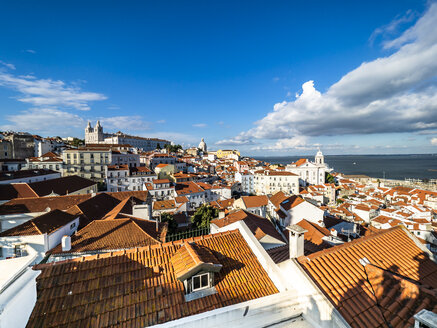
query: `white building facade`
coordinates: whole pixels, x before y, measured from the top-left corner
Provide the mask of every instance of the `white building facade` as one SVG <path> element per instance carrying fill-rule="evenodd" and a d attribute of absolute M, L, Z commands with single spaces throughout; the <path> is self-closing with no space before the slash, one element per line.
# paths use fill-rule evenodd
<path fill-rule="evenodd" d="M 253 183 L 254 193 L 258 195 L 263 195 L 274 194 L 281 191 L 288 195 L 295 194 L 299 194 L 299 176 L 291 172 L 277 171 L 264 170 L 254 171 L 254 178 Z"/>
<path fill-rule="evenodd" d="M 313 185 L 325 184 L 325 177 L 326 173 L 333 171 L 326 165 L 324 161 L 324 157 L 321 151 L 319 150 L 315 157 L 315 161 L 311 162 L 306 159 L 301 159 L 294 163 L 290 164 L 286 166 L 286 171 L 291 172 L 299 176 L 300 180 L 300 184 L 304 186 L 312 184 Z"/>
<path fill-rule="evenodd" d="M 154 138 L 146 138 L 137 136 L 133 136 L 129 135 L 119 132 L 112 134 L 108 134 L 103 132 L 103 127 L 98 120 L 96 125 L 93 129 L 89 121 L 85 131 L 85 144 L 97 144 L 101 143 L 125 145 L 128 144 L 136 148 L 141 149 L 145 151 L 149 151 L 157 149 L 157 148 L 164 149 L 166 145 L 172 144 L 171 142 L 166 140 Z"/>
<path fill-rule="evenodd" d="M 247 172 L 242 172 L 244 173 L 237 172 L 235 175 L 235 180 L 241 183 L 242 192 L 243 192 L 250 195 L 251 194 L 255 194 L 254 175 L 253 173 Z"/>

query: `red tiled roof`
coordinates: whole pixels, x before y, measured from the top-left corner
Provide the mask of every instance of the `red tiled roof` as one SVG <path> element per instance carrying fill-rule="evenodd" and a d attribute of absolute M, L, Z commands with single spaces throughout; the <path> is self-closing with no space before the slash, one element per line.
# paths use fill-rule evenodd
<path fill-rule="evenodd" d="M 1 184 L 0 187 L 0 200 L 10 200 L 15 198 L 19 198 L 38 197 L 38 195 L 29 187 L 27 183 L 14 183 L 12 184 Z"/>
<path fill-rule="evenodd" d="M 130 197 L 123 200 L 104 216 L 103 215 L 102 219 L 116 219 L 119 215 L 126 214 L 132 214 L 132 207 L 133 203 L 135 203 L 134 197 Z"/>
<path fill-rule="evenodd" d="M 437 308 L 437 299 L 435 291 L 437 287 L 437 264 L 430 260 L 427 254 L 422 251 L 413 240 L 413 236 L 403 227 L 395 227 L 319 252 L 298 259 L 304 269 L 330 300 L 340 313 L 352 327 L 386 327 L 382 313 L 390 324 L 394 327 L 413 326 L 414 322 L 413 315 L 425 308 L 435 312 Z M 358 261 L 364 257 L 372 264 L 364 267 Z M 371 286 L 367 280 L 367 273 Z"/>
<path fill-rule="evenodd" d="M 297 161 L 295 163 L 296 166 L 300 166 L 306 163 L 307 161 L 308 160 L 303 158 L 301 159 L 300 159 Z"/>
<path fill-rule="evenodd" d="M 237 210 L 220 219 L 215 219 L 211 221 L 211 224 L 214 224 L 220 228 L 241 220 L 243 220 L 248 227 L 258 240 L 261 239 L 267 235 L 281 241 L 285 241 L 284 240 L 280 233 L 276 230 L 271 221 L 266 218 L 259 216 L 244 210 Z"/>
<path fill-rule="evenodd" d="M 173 267 L 175 275 L 178 280 L 182 281 L 200 271 L 208 271 L 219 272 L 222 267 L 222 265 L 217 259 L 209 248 L 193 243 L 192 244 L 188 242 L 183 244 L 175 253 L 170 260 Z"/>
<path fill-rule="evenodd" d="M 120 201 L 130 197 L 134 197 L 143 201 L 147 201 L 150 197 L 150 195 L 148 191 L 123 191 L 121 192 L 106 192 L 106 194 L 110 195 L 110 196 L 119 200 L 121 200 Z"/>
<path fill-rule="evenodd" d="M 188 198 L 185 196 L 177 196 L 179 197 L 175 197 L 175 199 L 176 203 L 180 203 L 181 204 L 189 202 Z"/>
<path fill-rule="evenodd" d="M 186 182 L 181 182 L 177 183 L 175 189 L 178 195 L 184 195 L 193 193 L 197 193 L 204 192 L 204 190 L 194 182 L 193 181 L 190 181 Z"/>
<path fill-rule="evenodd" d="M 278 208 L 281 202 L 288 198 L 281 190 L 270 197 L 270 202 L 277 208 Z"/>
<path fill-rule="evenodd" d="M 324 240 L 323 241 L 323 237 L 326 237 L 331 235 L 328 229 L 320 226 L 318 224 L 310 222 L 304 219 L 303 219 L 296 224 L 308 231 L 304 233 L 304 239 L 314 244 L 314 245 L 321 246 L 319 250 L 320 250 L 331 247 L 331 245 Z"/>
<path fill-rule="evenodd" d="M 292 196 L 291 196 L 285 200 L 283 200 L 280 204 L 283 209 L 287 211 L 299 205 L 305 201 L 304 199 L 298 196 L 294 195 Z"/>
<path fill-rule="evenodd" d="M 175 209 L 176 207 L 175 200 L 172 199 L 170 200 L 155 201 L 153 204 L 153 210 L 162 210 Z"/>
<path fill-rule="evenodd" d="M 59 178 L 36 182 L 30 183 L 29 185 L 34 192 L 40 197 L 49 195 L 53 193 L 53 192 L 59 195 L 64 195 L 78 191 L 83 189 L 97 184 L 96 182 L 76 175 L 71 175 L 73 176 L 68 176 Z"/>
<path fill-rule="evenodd" d="M 99 327 L 142 327 L 154 325 L 277 293 L 277 289 L 238 230 L 194 238 L 131 250 L 95 255 L 57 263 L 36 266 L 43 271 L 37 278 L 38 289 L 37 301 L 26 327 L 43 327 L 49 325 L 54 328 L 68 326 Z M 181 247 L 187 242 L 192 242 L 211 251 L 223 267 L 220 271 L 214 275 L 216 293 L 188 302 L 184 300 L 184 284 L 176 279 L 175 269 L 170 260 Z"/>
<path fill-rule="evenodd" d="M 153 182 L 151 183 L 156 184 L 166 184 L 170 183 L 170 180 L 166 179 L 156 179 L 151 181 Z"/>
<path fill-rule="evenodd" d="M 21 198 L 13 199 L 1 205 L 0 206 L 0 215 L 14 214 L 23 213 L 27 213 L 42 212 L 49 208 L 51 210 L 59 209 L 60 210 L 65 210 L 88 199 L 93 195 L 89 194 L 84 194 L 82 195 L 67 195 L 63 196 L 41 197 Z"/>
<path fill-rule="evenodd" d="M 58 210 L 54 210 L 52 211 L 34 218 L 19 225 L 7 230 L 0 233 L 0 237 L 13 236 L 23 236 L 34 235 L 49 234 L 55 231 L 65 225 L 74 220 L 77 216 Z"/>
<path fill-rule="evenodd" d="M 113 220 L 109 219 L 105 220 L 95 220 L 79 231 L 71 237 L 71 250 L 63 252 L 60 244 L 49 253 L 53 254 L 68 253 L 68 254 L 75 253 L 89 252 L 106 250 L 108 251 L 126 249 L 151 245 L 160 243 L 163 237 L 165 239 L 167 225 L 162 223 L 158 223 L 158 231 L 156 231 L 156 222 L 131 218 Z"/>
<path fill-rule="evenodd" d="M 264 195 L 259 195 L 261 196 L 243 196 L 242 199 L 246 207 L 246 208 L 250 208 L 266 206 L 268 205 L 268 201 L 269 201 L 268 197 Z"/>

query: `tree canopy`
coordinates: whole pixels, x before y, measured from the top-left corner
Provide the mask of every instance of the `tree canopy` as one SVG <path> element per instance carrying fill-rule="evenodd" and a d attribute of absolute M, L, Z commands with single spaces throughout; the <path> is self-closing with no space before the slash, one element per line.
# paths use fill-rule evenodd
<path fill-rule="evenodd" d="M 165 148 L 168 152 L 172 152 L 175 153 L 182 149 L 182 146 L 178 144 L 176 145 L 167 144 L 166 143 Z"/>
<path fill-rule="evenodd" d="M 333 177 L 330 173 L 326 173 L 325 178 L 325 182 L 328 183 L 335 183 L 335 180 L 334 175 Z"/>
<path fill-rule="evenodd" d="M 191 220 L 192 220 L 193 225 L 197 228 L 208 228 L 211 220 L 218 217 L 218 209 L 215 208 L 209 205 L 203 205 L 197 209 L 194 215 Z"/>
<path fill-rule="evenodd" d="M 168 233 L 171 234 L 176 233 L 178 226 L 178 225 L 176 221 L 173 216 L 169 213 L 164 212 L 164 213 L 161 214 L 161 222 L 168 222 Z"/>

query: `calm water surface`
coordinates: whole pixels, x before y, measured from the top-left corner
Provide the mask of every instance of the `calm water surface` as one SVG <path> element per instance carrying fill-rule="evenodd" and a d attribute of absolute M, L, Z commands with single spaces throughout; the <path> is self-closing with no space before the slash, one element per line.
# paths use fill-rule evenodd
<path fill-rule="evenodd" d="M 411 178 L 426 179 L 437 179 L 437 154 L 421 154 L 417 155 L 325 155 L 325 162 L 336 171 L 348 174 L 362 174 L 378 178 L 399 179 Z M 300 158 L 307 158 L 313 161 L 315 157 L 303 156 L 284 156 L 280 157 L 256 157 L 256 159 L 265 161 L 274 164 L 286 164 L 294 162 Z"/>

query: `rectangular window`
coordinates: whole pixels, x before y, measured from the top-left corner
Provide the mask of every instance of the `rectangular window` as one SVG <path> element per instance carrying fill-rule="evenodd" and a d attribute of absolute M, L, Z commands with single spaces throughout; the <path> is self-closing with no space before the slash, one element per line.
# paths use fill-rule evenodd
<path fill-rule="evenodd" d="M 27 254 L 26 250 L 26 246 L 23 244 L 19 244 L 21 245 L 15 245 L 15 256 L 18 257 L 26 256 Z"/>
<path fill-rule="evenodd" d="M 192 291 L 200 290 L 201 289 L 208 288 L 209 286 L 209 273 L 205 273 L 203 274 L 197 275 L 192 277 Z"/>
<path fill-rule="evenodd" d="M 73 229 L 76 225 L 75 221 L 74 224 L 73 222 L 70 226 L 70 229 Z"/>

